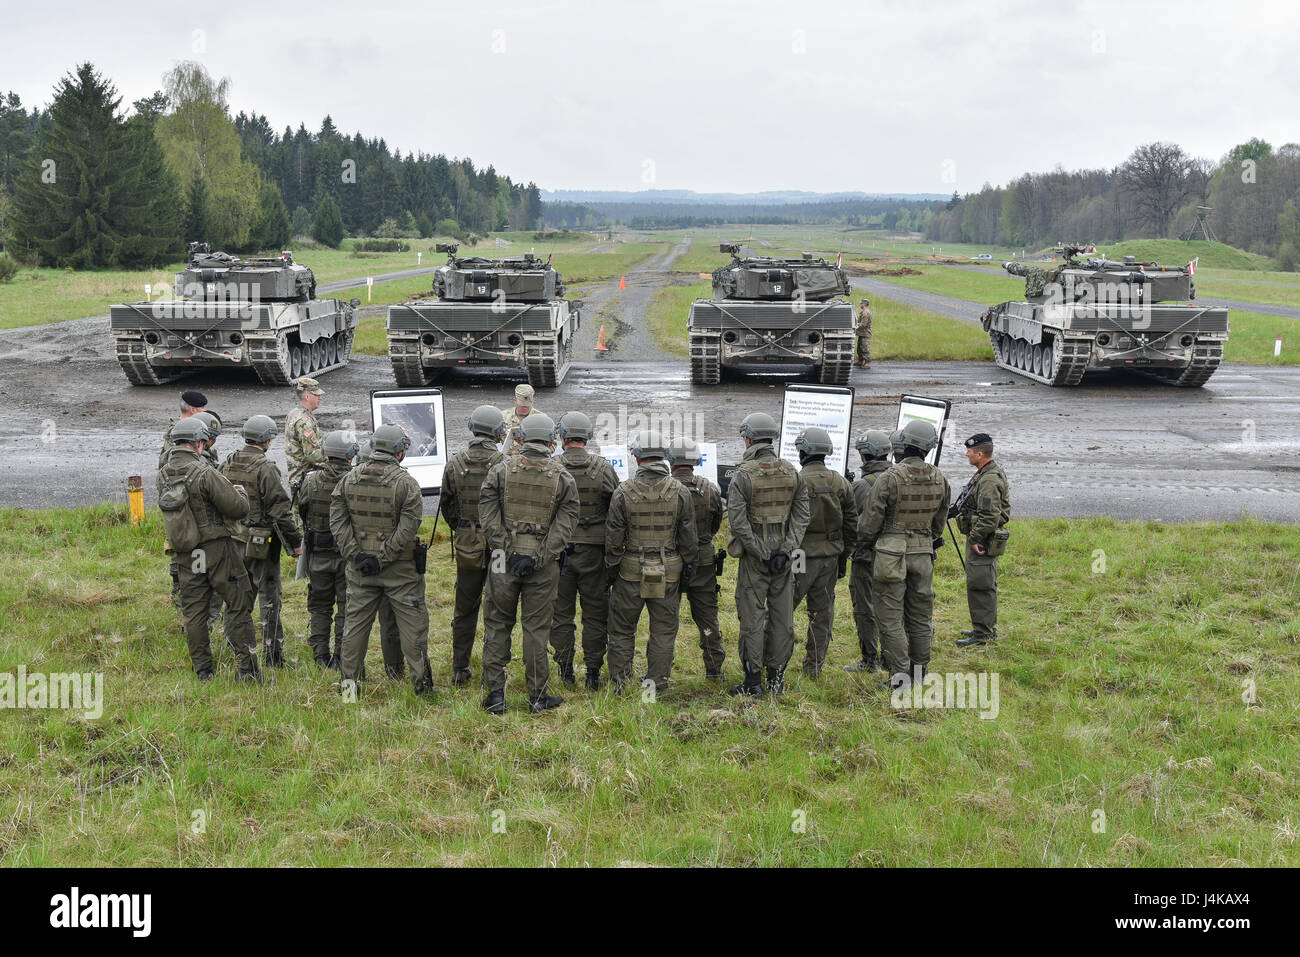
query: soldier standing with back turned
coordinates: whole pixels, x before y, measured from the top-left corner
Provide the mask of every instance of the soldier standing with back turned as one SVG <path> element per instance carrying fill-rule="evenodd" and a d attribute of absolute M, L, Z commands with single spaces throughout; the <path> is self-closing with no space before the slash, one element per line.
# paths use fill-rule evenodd
<path fill-rule="evenodd" d="M 698 444 L 689 438 L 678 438 L 669 442 L 668 455 L 673 477 L 687 489 L 694 507 L 698 551 L 690 560 L 694 572 L 682 587 L 689 604 L 691 616 L 700 634 L 699 642 L 707 679 L 721 679 L 725 655 L 719 623 L 718 598 L 720 587 L 717 583 L 720 567 L 725 559 L 725 550 L 714 551 L 714 537 L 720 529 L 723 515 L 723 504 L 719 488 L 702 475 L 695 474 L 694 469 L 702 464 L 702 456 Z"/>
<path fill-rule="evenodd" d="M 502 413 L 493 406 L 483 405 L 475 408 L 468 417 L 467 426 L 472 436 L 467 448 L 453 455 L 444 471 L 440 507 L 453 534 L 456 579 L 452 627 L 453 667 L 452 684 L 458 686 L 466 685 L 472 679 L 471 658 L 488 571 L 489 549 L 480 525 L 479 502 L 482 487 L 488 473 L 504 457 L 497 446 L 507 432 Z"/>
<path fill-rule="evenodd" d="M 865 297 L 859 304 L 859 316 L 856 330 L 857 336 L 857 356 L 856 365 L 861 368 L 870 368 L 870 351 L 872 335 L 872 312 L 869 306 L 869 301 Z"/>
<path fill-rule="evenodd" d="M 959 531 L 966 535 L 966 569 L 968 604 L 972 625 L 956 643 L 960 646 L 980 644 L 997 638 L 997 559 L 1005 550 L 1008 534 L 1005 527 L 1010 517 L 1009 489 L 1007 478 L 1000 465 L 993 461 L 993 439 L 988 433 L 978 433 L 965 440 L 967 458 L 976 471 L 963 490 L 954 509 Z"/>
<path fill-rule="evenodd" d="M 853 550 L 850 590 L 861 657 L 857 663 L 845 666 L 847 672 L 871 672 L 884 660 L 879 650 L 877 621 L 873 605 L 872 582 L 873 551 L 858 540 Z M 864 434 L 854 446 L 861 456 L 861 476 L 853 483 L 853 493 L 858 514 L 864 513 L 871 490 L 880 476 L 890 468 L 891 443 L 889 433 L 873 429 Z"/>
<path fill-rule="evenodd" d="M 602 456 L 586 450 L 594 428 L 590 418 L 581 412 L 569 412 L 560 418 L 557 432 L 564 449 L 558 460 L 575 480 L 580 504 L 578 523 L 566 550 L 567 556 L 559 578 L 550 638 L 554 659 L 564 685 L 572 687 L 576 679 L 574 668 L 575 614 L 579 595 L 582 609 L 582 644 L 587 690 L 597 690 L 607 647 L 609 595 L 605 580 L 605 530 L 610 501 L 619 482 L 612 465 Z"/>
<path fill-rule="evenodd" d="M 780 433 L 776 420 L 766 413 L 752 413 L 741 423 L 740 434 L 746 442 L 745 452 L 728 488 L 727 513 L 730 531 L 729 554 L 740 558 L 735 599 L 740 625 L 739 651 L 745 680 L 729 689 L 732 695 L 763 695 L 763 667 L 767 670 L 768 690 L 773 694 L 784 693 L 784 673 L 793 652 L 793 579 L 790 568 L 791 555 L 800 545 L 811 516 L 807 487 L 793 465 L 777 457 L 772 445 Z"/>

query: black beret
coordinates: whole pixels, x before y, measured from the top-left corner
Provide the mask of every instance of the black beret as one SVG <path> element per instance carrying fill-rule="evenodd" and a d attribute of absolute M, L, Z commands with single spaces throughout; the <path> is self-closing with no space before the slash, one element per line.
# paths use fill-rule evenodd
<path fill-rule="evenodd" d="M 204 394 L 195 390 L 190 390 L 182 393 L 180 397 L 183 402 L 192 407 L 198 408 L 205 407 L 209 401 Z"/>
<path fill-rule="evenodd" d="M 969 448 L 984 444 L 990 444 L 994 441 L 989 434 L 981 432 L 973 435 L 966 439 L 964 445 Z"/>

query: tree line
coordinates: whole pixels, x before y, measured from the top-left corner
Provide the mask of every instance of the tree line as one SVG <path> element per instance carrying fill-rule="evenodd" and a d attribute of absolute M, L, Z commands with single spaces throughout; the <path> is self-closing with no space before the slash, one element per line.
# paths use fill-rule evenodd
<path fill-rule="evenodd" d="M 538 227 L 543 206 L 535 183 L 518 184 L 489 166 L 481 170 L 470 160 L 390 149 L 384 139 L 342 134 L 327 115 L 316 134 L 302 124 L 277 135 L 264 115 L 240 113 L 232 119 L 228 105 L 229 79 L 213 80 L 199 63 L 181 62 L 163 77 L 163 89 L 125 109 L 114 85 L 88 62 L 60 78 L 49 107 L 27 110 L 12 91 L 0 99 L 0 244 L 9 259 L 55 266 L 137 268 L 177 261 L 187 241 L 205 241 L 232 252 L 276 251 L 301 234 L 336 247 L 345 234 L 409 238 Z"/>
<path fill-rule="evenodd" d="M 978 192 L 954 196 L 936 209 L 925 231 L 927 240 L 997 245 L 1028 246 L 1059 242 L 1112 242 L 1130 238 L 1205 238 L 1198 221 L 1202 217 L 1216 240 L 1277 259 L 1283 269 L 1295 269 L 1300 241 L 1300 144 L 1289 143 L 1275 150 L 1267 141 L 1252 139 L 1231 149 L 1217 163 L 1191 156 L 1176 144 L 1157 142 L 1141 145 L 1119 166 L 1112 168 L 1023 174 L 1004 187 L 985 186 Z"/>

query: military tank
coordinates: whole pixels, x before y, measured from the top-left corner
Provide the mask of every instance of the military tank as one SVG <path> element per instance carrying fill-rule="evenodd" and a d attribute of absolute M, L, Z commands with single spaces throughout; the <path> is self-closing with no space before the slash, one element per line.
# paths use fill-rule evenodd
<path fill-rule="evenodd" d="M 687 319 L 692 382 L 701 385 L 718 385 L 724 368 L 753 364 L 809 365 L 821 383 L 847 385 L 853 361 L 855 322 L 851 303 L 847 299 L 851 287 L 842 268 L 806 253 L 801 259 L 742 256 L 738 244 L 720 244 L 719 251 L 731 254 L 732 262 L 712 272 L 712 298 L 695 300 Z"/>
<path fill-rule="evenodd" d="M 574 339 L 581 322 L 581 300 L 566 300 L 562 274 L 530 253 L 511 258 L 457 257 L 458 244 L 437 244 L 436 251 L 447 253 L 447 262 L 434 273 L 433 290 L 438 299 L 416 301 L 389 306 L 386 324 L 389 354 L 397 384 L 403 387 L 417 387 L 431 383 L 448 369 L 457 367 L 494 366 L 524 369 L 533 387 L 556 387 L 563 381 L 572 361 Z"/>
<path fill-rule="evenodd" d="M 361 300 L 316 299 L 314 273 L 285 252 L 278 258 L 238 259 L 222 252 L 213 253 L 207 243 L 190 243 L 188 266 L 176 276 L 175 299 L 114 305 L 110 309 L 110 328 L 116 341 L 116 356 L 129 381 L 137 385 L 158 385 L 202 369 L 244 368 L 253 370 L 264 385 L 284 385 L 304 374 L 316 376 L 347 365 L 350 354 Z"/>
<path fill-rule="evenodd" d="M 980 316 L 989 337 L 998 366 L 1033 380 L 1055 386 L 1076 386 L 1089 368 L 1126 369 L 1180 387 L 1201 387 L 1219 367 L 1230 328 L 1227 309 L 1196 306 L 1192 267 L 1165 267 L 1126 256 L 1122 262 L 1098 258 L 1078 260 L 1079 246 L 1065 246 L 1063 263 L 1047 268 L 1016 262 L 1003 263 L 1007 273 L 1025 279 L 1025 299 L 993 305 Z"/>

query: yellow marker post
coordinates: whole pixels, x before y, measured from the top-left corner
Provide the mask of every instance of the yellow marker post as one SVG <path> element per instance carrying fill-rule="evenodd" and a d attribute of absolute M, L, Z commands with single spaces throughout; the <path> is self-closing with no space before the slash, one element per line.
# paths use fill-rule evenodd
<path fill-rule="evenodd" d="M 129 476 L 127 483 L 129 506 L 129 519 L 132 526 L 138 527 L 144 520 L 144 509 L 142 480 L 140 476 Z"/>
<path fill-rule="evenodd" d="M 367 277 L 367 300 L 368 304 L 371 300 L 372 296 L 373 281 L 374 283 L 373 277 Z"/>

